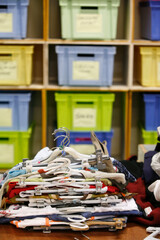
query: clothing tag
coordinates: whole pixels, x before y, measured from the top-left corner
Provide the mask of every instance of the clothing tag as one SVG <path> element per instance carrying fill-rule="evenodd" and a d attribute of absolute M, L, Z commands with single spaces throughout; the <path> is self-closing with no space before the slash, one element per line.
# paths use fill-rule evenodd
<path fill-rule="evenodd" d="M 148 216 L 152 211 L 151 207 L 148 207 L 144 209 L 146 216 Z"/>

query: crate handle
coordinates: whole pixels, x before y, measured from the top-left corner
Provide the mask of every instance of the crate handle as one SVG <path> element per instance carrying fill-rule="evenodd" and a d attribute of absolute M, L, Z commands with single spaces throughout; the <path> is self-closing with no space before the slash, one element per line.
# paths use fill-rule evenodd
<path fill-rule="evenodd" d="M 7 9 L 9 7 L 6 5 L 0 5 L 0 9 Z"/>
<path fill-rule="evenodd" d="M 77 54 L 78 57 L 94 57 L 96 55 L 94 54 L 90 54 L 84 53 L 86 54 Z"/>
<path fill-rule="evenodd" d="M 9 139 L 10 138 L 6 138 L 0 137 L 0 141 L 4 140 L 2 141 L 8 141 Z"/>
<path fill-rule="evenodd" d="M 0 57 L 11 57 L 13 55 L 11 54 L 0 54 Z"/>
<path fill-rule="evenodd" d="M 9 103 L 9 101 L 0 101 L 0 105 L 8 105 Z"/>
<path fill-rule="evenodd" d="M 94 102 L 76 102 L 76 104 L 94 104 Z"/>
<path fill-rule="evenodd" d="M 75 142 L 81 142 L 85 141 L 86 142 L 90 142 L 91 140 L 91 138 L 87 137 L 81 137 L 83 138 L 78 137 L 80 138 L 75 138 Z"/>
<path fill-rule="evenodd" d="M 81 6 L 81 9 L 86 10 L 98 10 L 98 7 L 94 6 Z"/>

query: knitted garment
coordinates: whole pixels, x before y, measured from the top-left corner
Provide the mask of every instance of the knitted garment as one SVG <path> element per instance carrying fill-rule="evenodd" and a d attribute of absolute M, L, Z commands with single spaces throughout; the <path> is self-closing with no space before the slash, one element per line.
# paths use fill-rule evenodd
<path fill-rule="evenodd" d="M 144 210 L 145 208 L 149 207 L 153 210 L 151 212 L 148 216 L 138 217 L 133 217 L 132 220 L 138 222 L 139 222 L 145 225 L 152 226 L 160 226 L 160 209 L 159 207 L 155 208 L 150 202 L 150 200 L 146 194 L 145 186 L 145 182 L 142 178 L 138 178 L 136 182 L 132 183 L 129 183 L 126 188 L 127 188 L 127 190 L 133 193 L 138 193 L 138 194 L 134 196 L 134 200 L 135 199 L 137 204 Z"/>

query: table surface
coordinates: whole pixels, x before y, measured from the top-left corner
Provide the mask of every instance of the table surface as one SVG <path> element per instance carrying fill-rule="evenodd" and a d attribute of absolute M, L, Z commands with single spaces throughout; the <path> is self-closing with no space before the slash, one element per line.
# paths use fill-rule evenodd
<path fill-rule="evenodd" d="M 28 231 L 24 229 L 18 229 L 14 226 L 10 224 L 6 224 L 4 225 L 0 225 L 0 239 L 5 240 L 35 240 L 33 239 L 42 240 L 74 240 L 86 240 L 88 239 L 79 232 L 68 230 L 55 230 L 50 233 L 44 233 L 41 231 Z M 142 240 L 150 234 L 146 232 L 146 227 L 138 224 L 132 223 L 127 223 L 127 227 L 121 230 L 115 232 L 111 232 L 107 230 L 101 229 L 97 230 L 91 230 L 83 232 L 89 239 L 88 240 L 102 240 L 106 239 L 113 240 Z"/>

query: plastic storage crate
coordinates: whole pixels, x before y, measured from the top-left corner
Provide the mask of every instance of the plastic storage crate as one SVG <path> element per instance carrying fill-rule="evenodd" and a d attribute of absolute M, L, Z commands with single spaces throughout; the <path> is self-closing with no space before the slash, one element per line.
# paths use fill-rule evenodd
<path fill-rule="evenodd" d="M 0 91 L 0 131 L 25 131 L 28 129 L 29 125 L 29 103 L 31 99 L 31 93 L 1 93 Z"/>
<path fill-rule="evenodd" d="M 29 0 L 1 0 L 0 3 L 0 38 L 20 39 L 25 38 L 26 38 L 27 26 L 27 20 L 28 10 Z"/>
<path fill-rule="evenodd" d="M 0 48 L 0 85 L 29 85 L 31 84 L 32 76 L 32 62 L 33 46 L 5 46 L 1 45 Z"/>
<path fill-rule="evenodd" d="M 139 80 L 142 86 L 149 86 L 147 87 L 156 86 L 160 86 L 160 47 L 140 47 L 141 66 L 141 75 Z"/>
<path fill-rule="evenodd" d="M 88 131 L 70 131 L 70 142 L 69 146 L 73 148 L 79 152 L 85 154 L 93 154 L 95 151 L 95 149 L 92 143 L 91 138 L 91 133 Z M 113 134 L 113 130 L 109 131 L 95 131 L 95 133 L 99 140 L 102 142 L 105 140 L 107 141 L 107 146 L 109 154 L 110 156 L 111 150 L 111 145 Z M 57 147 L 61 145 L 61 142 L 64 138 L 64 133 L 59 132 L 57 133 L 56 134 L 56 138 L 57 136 L 56 143 Z"/>
<path fill-rule="evenodd" d="M 157 131 L 148 131 L 143 128 L 141 130 L 143 141 L 144 144 L 156 144 L 157 142 Z"/>
<path fill-rule="evenodd" d="M 118 9 L 120 5 L 120 0 L 82 0 L 59 0 L 59 2 L 61 13 L 61 32 L 62 38 L 67 39 L 115 39 L 117 31 L 117 25 Z"/>
<path fill-rule="evenodd" d="M 23 132 L 17 131 L 0 131 L 0 153 L 1 151 L 0 158 L 0 168 L 10 168 L 22 161 L 23 158 L 29 158 L 29 142 L 32 132 L 32 127 L 31 127 L 26 131 L 21 131 Z"/>
<path fill-rule="evenodd" d="M 140 14 L 141 32 L 141 37 L 146 39 L 153 40 L 160 40 L 160 24 L 159 26 L 160 18 L 160 1 L 155 1 L 149 0 L 151 1 L 142 1 L 139 3 L 140 9 Z"/>
<path fill-rule="evenodd" d="M 156 131 L 157 127 L 160 126 L 160 94 L 143 94 L 143 97 L 145 105 L 145 129 L 149 131 Z"/>
<path fill-rule="evenodd" d="M 116 96 L 112 93 L 68 93 L 55 92 L 55 98 L 57 105 L 57 128 L 64 127 L 68 128 L 69 130 L 78 131 L 92 131 L 90 130 L 99 131 L 111 131 L 112 116 L 113 104 L 115 97 Z"/>
<path fill-rule="evenodd" d="M 116 52 L 116 47 L 112 47 L 90 46 L 56 46 L 56 52 L 58 55 L 58 85 L 83 86 L 112 86 L 113 75 L 114 61 L 114 56 Z"/>

